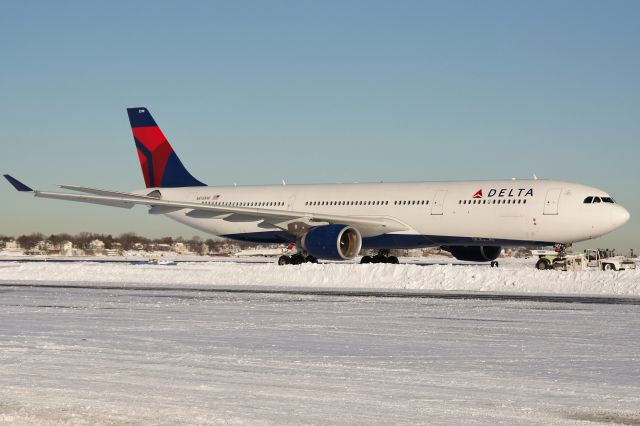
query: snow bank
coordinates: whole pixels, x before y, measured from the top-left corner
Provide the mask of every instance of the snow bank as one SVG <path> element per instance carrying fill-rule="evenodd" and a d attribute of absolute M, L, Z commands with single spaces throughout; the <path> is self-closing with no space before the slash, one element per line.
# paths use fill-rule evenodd
<path fill-rule="evenodd" d="M 0 263 L 0 282 L 7 283 L 52 282 L 63 284 L 84 283 L 115 284 L 166 287 L 227 287 L 236 286 L 257 287 L 318 288 L 402 290 L 459 291 L 479 291 L 507 293 L 535 293 L 634 296 L 640 296 L 640 270 L 622 271 L 584 271 L 572 272 L 535 270 L 531 261 L 501 261 L 501 268 L 492 268 L 482 265 L 427 265 L 405 264 L 397 265 L 375 264 L 364 265 L 354 264 L 308 264 L 296 266 L 279 266 L 271 263 L 259 264 L 224 262 L 181 263 L 176 266 L 163 266 L 83 262 L 71 263 Z"/>

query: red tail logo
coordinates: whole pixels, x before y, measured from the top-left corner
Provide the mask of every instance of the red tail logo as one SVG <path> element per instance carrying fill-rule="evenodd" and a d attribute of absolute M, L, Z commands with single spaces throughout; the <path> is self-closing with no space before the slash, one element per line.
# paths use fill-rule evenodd
<path fill-rule="evenodd" d="M 473 196 L 474 200 L 475 199 L 483 198 L 483 194 L 482 189 L 481 189 L 477 191 Z"/>

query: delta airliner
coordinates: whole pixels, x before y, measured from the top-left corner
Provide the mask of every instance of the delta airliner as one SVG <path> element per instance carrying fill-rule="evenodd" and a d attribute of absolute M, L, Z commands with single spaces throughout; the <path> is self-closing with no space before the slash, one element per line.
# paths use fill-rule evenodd
<path fill-rule="evenodd" d="M 83 202 L 125 208 L 140 204 L 150 207 L 149 213 L 164 215 L 184 224 L 219 237 L 258 243 L 296 243 L 296 255 L 280 257 L 279 264 L 313 262 L 318 259 L 337 260 L 354 260 L 362 249 L 378 249 L 380 254 L 372 258 L 365 255 L 363 262 L 397 262 L 397 258 L 387 255 L 390 249 L 440 246 L 461 260 L 493 262 L 506 246 L 538 247 L 554 245 L 563 246 L 601 236 L 625 224 L 630 218 L 628 211 L 600 189 L 580 184 L 547 180 L 517 180 L 393 183 L 243 186 L 208 186 L 188 173 L 146 107 L 127 109 L 146 188 L 130 192 L 121 192 L 70 185 L 60 187 L 74 192 L 47 192 L 34 190 L 11 176 L 4 175 L 18 191 L 31 193 L 37 197 Z"/>

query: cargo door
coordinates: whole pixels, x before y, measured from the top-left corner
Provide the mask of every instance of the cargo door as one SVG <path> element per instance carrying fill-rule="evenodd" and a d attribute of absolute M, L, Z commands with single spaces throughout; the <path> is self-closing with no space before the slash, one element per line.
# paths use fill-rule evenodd
<path fill-rule="evenodd" d="M 558 215 L 558 208 L 559 200 L 561 193 L 562 189 L 550 189 L 547 193 L 544 206 L 543 215 Z"/>
<path fill-rule="evenodd" d="M 435 195 L 432 205 L 431 215 L 443 215 L 443 208 L 445 199 L 447 192 L 446 190 L 438 190 Z"/>

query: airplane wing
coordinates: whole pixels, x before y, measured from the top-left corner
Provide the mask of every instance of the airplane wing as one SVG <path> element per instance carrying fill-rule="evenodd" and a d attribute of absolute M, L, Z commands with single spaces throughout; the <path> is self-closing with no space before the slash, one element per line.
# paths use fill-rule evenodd
<path fill-rule="evenodd" d="M 373 236 L 391 232 L 410 231 L 410 227 L 394 218 L 385 216 L 352 216 L 328 214 L 312 212 L 296 211 L 250 207 L 222 206 L 213 206 L 192 202 L 165 200 L 152 196 L 67 185 L 61 187 L 84 193 L 80 194 L 57 192 L 50 192 L 34 190 L 11 176 L 5 175 L 6 179 L 20 192 L 31 192 L 36 197 L 88 203 L 125 208 L 131 208 L 135 205 L 145 205 L 150 207 L 150 214 L 164 214 L 184 210 L 187 216 L 195 218 L 216 218 L 231 222 L 260 222 L 258 226 L 265 229 L 282 229 L 294 235 L 300 235 L 310 228 L 327 224 L 341 224 L 353 226 L 359 230 L 363 236 Z"/>

